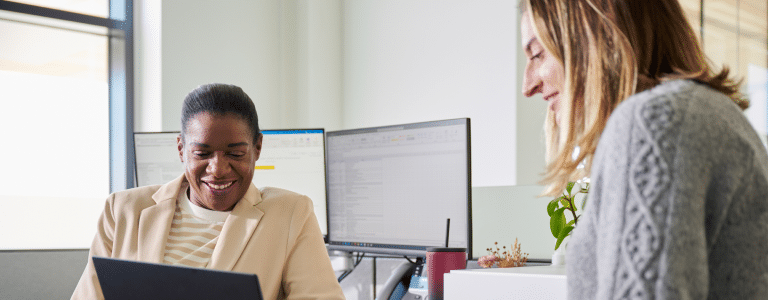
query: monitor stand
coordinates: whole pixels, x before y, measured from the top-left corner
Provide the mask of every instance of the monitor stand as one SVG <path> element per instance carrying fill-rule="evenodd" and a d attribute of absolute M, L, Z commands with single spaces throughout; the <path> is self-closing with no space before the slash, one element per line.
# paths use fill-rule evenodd
<path fill-rule="evenodd" d="M 427 288 L 427 278 L 424 272 L 424 258 L 417 258 L 415 263 L 407 261 L 396 267 L 387 281 L 382 288 L 380 293 L 377 296 L 377 300 L 426 300 L 428 291 Z"/>

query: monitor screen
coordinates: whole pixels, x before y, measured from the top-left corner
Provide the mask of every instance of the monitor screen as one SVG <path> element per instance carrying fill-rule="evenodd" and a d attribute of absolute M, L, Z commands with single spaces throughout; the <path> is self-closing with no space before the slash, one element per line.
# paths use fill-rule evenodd
<path fill-rule="evenodd" d="M 179 152 L 177 146 L 177 138 L 180 132 L 134 132 L 136 182 L 138 187 L 152 185 L 164 184 L 180 176 L 184 171 L 184 167 L 179 156 Z"/>
<path fill-rule="evenodd" d="M 423 257 L 428 247 L 444 247 L 446 243 L 447 220 L 450 218 L 449 247 L 464 247 L 471 254 L 471 237 L 470 120 L 466 118 L 438 121 L 327 132 L 327 158 L 329 230 L 328 241 L 330 249 Z"/>
<path fill-rule="evenodd" d="M 290 130 L 262 130 L 263 138 L 261 155 L 256 164 L 253 182 L 259 188 L 267 186 L 282 188 L 308 196 L 313 202 L 316 215 L 323 235 L 327 235 L 326 209 L 326 187 L 324 133 L 324 129 L 294 129 Z"/>
<path fill-rule="evenodd" d="M 327 235 L 326 209 L 324 129 L 293 129 L 291 130 L 262 130 L 263 138 L 261 155 L 256 164 L 252 182 L 259 188 L 270 186 L 284 189 L 306 195 L 313 201 L 315 211 L 323 236 Z M 145 133 L 134 133 L 136 164 L 136 176 L 138 186 L 164 184 L 180 176 L 185 171 L 178 154 L 176 138 L 180 132 L 161 132 Z"/>

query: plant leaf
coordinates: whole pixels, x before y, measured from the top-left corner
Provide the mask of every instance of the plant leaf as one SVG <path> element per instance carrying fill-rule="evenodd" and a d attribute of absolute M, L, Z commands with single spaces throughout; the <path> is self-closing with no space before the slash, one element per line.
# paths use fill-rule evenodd
<path fill-rule="evenodd" d="M 562 242 L 564 240 L 560 238 L 558 238 L 556 242 L 555 250 L 557 250 Z"/>
<path fill-rule="evenodd" d="M 585 194 L 585 195 L 582 201 L 581 208 L 583 210 L 585 208 L 589 194 Z"/>
<path fill-rule="evenodd" d="M 557 241 L 556 243 L 555 250 L 557 250 L 563 241 L 570 233 L 573 228 L 572 226 L 565 226 L 560 233 L 559 237 L 557 237 Z"/>
<path fill-rule="evenodd" d="M 560 208 L 555 211 L 551 216 L 550 223 L 550 227 L 552 234 L 555 238 L 558 238 L 562 230 L 566 225 L 564 212 L 565 208 Z"/>
<path fill-rule="evenodd" d="M 576 220 L 572 220 L 570 221 L 565 225 L 568 226 L 572 226 L 574 225 Z"/>
<path fill-rule="evenodd" d="M 573 188 L 575 184 L 575 182 L 568 182 L 567 187 L 566 185 L 566 190 L 568 193 L 570 195 Z"/>
<path fill-rule="evenodd" d="M 550 217 L 551 217 L 555 210 L 557 209 L 558 205 L 558 200 L 561 198 L 557 198 L 549 202 L 548 206 L 547 207 L 547 212 Z"/>

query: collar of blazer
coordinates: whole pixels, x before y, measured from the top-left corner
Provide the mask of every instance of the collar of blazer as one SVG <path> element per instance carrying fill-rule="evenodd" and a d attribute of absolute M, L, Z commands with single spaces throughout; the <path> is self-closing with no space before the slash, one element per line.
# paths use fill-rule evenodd
<path fill-rule="evenodd" d="M 259 189 L 252 183 L 244 196 L 235 206 L 226 220 L 212 255 L 208 268 L 223 270 L 232 270 L 254 232 L 264 212 L 255 206 L 263 201 Z M 145 209 L 141 213 L 139 224 L 138 254 L 139 260 L 159 263 L 163 261 L 166 243 L 174 215 L 177 197 L 182 185 L 187 185 L 187 178 L 183 175 L 162 186 L 154 193 L 152 197 L 156 204 Z"/>

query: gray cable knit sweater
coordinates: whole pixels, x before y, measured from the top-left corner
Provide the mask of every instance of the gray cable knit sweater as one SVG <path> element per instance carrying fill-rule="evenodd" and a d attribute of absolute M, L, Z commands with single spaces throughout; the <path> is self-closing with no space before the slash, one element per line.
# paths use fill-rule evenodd
<path fill-rule="evenodd" d="M 768 299 L 768 155 L 758 136 L 737 106 L 726 96 L 699 83 L 688 80 L 679 80 L 664 83 L 650 90 L 634 95 L 618 107 L 611 116 L 601 137 L 593 162 L 588 203 L 567 247 L 567 267 L 568 297 L 572 299 L 695 299 L 715 298 L 740 299 Z"/>

